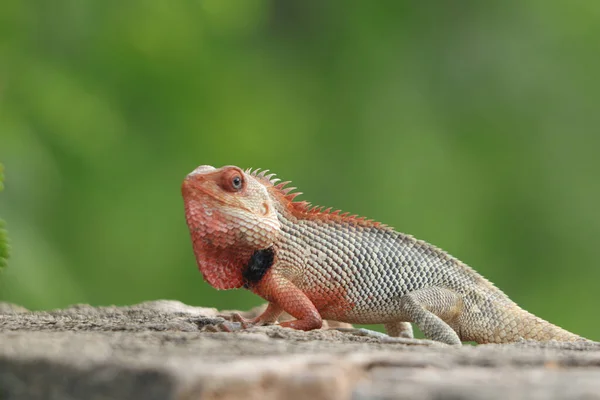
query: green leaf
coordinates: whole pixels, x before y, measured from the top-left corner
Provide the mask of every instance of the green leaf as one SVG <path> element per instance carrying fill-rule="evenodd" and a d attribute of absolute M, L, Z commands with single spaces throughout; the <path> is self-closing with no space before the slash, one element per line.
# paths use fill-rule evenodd
<path fill-rule="evenodd" d="M 9 248 L 7 231 L 4 228 L 6 223 L 0 218 L 0 271 L 7 266 L 7 262 L 9 255 Z M 3 171 L 3 166 L 0 162 L 0 192 L 4 188 L 3 183 L 4 178 Z"/>

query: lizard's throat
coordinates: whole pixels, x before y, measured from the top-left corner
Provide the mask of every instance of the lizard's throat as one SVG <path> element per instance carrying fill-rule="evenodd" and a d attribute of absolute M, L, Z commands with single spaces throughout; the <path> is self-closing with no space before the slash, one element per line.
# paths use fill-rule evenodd
<path fill-rule="evenodd" d="M 211 202 L 197 202 L 184 197 L 184 201 L 186 213 L 186 220 L 191 236 L 194 252 L 198 267 L 204 278 L 209 284 L 217 289 L 231 289 L 243 286 L 242 268 L 243 264 L 242 257 L 250 258 L 251 253 L 235 246 L 235 237 L 232 233 L 226 221 L 214 207 L 207 207 Z"/>
<path fill-rule="evenodd" d="M 272 238 L 279 228 L 278 224 L 271 224 L 268 219 L 259 221 L 245 220 L 238 215 L 223 212 L 209 202 L 202 203 L 185 199 L 186 219 L 189 229 L 198 266 L 205 280 L 216 289 L 230 289 L 243 287 L 247 280 L 243 275 L 256 249 L 263 249 L 270 246 Z"/>
<path fill-rule="evenodd" d="M 254 251 L 247 249 L 223 248 L 214 248 L 202 246 L 198 246 L 194 242 L 194 251 L 199 269 L 207 282 L 216 289 L 221 290 L 239 288 L 243 286 L 245 282 L 243 275 L 245 267 Z"/>

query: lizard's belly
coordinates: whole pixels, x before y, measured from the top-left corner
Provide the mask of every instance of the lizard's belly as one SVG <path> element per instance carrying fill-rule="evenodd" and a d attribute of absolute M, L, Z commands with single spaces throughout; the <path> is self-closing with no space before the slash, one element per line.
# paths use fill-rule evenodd
<path fill-rule="evenodd" d="M 319 310 L 320 316 L 324 319 L 350 323 L 357 324 L 378 324 L 403 320 L 407 318 L 402 311 L 399 298 L 386 303 L 381 306 L 373 305 L 356 305 L 351 308 L 346 309 L 337 307 L 333 304 L 323 307 Z"/>

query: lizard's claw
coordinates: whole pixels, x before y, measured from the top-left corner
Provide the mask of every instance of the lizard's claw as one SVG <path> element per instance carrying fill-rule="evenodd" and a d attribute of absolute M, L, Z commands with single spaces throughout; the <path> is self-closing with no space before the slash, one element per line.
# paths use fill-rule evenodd
<path fill-rule="evenodd" d="M 235 312 L 230 314 L 221 314 L 217 316 L 226 320 L 227 321 L 240 324 L 242 329 L 246 329 L 255 325 L 261 325 L 259 318 L 255 318 L 249 319 L 243 317 L 240 313 Z"/>
<path fill-rule="evenodd" d="M 231 332 L 240 330 L 241 328 L 240 324 L 228 321 L 225 321 L 215 325 L 207 325 L 202 328 L 201 331 L 208 332 Z"/>
<path fill-rule="evenodd" d="M 230 321 L 226 320 L 216 324 L 205 325 L 200 331 L 209 332 L 233 332 L 238 331 L 242 329 L 246 329 L 247 327 L 236 321 Z"/>
<path fill-rule="evenodd" d="M 226 320 L 215 325 L 208 325 L 203 328 L 203 331 L 214 332 L 233 332 L 242 330 L 250 328 L 254 326 L 260 326 L 268 324 L 259 317 L 248 319 L 241 316 L 241 314 L 235 312 L 230 314 L 221 314 L 216 316 L 223 319 Z"/>
<path fill-rule="evenodd" d="M 256 323 L 255 319 L 247 319 L 241 316 L 241 314 L 237 313 L 232 313 L 230 316 L 232 322 L 241 324 L 242 329 L 247 329 L 252 326 L 257 324 Z"/>
<path fill-rule="evenodd" d="M 255 326 L 260 326 L 271 325 L 278 322 L 269 318 L 262 314 L 254 318 L 249 319 L 242 317 L 240 313 L 235 312 L 225 316 L 220 316 L 233 322 L 240 323 L 244 329 L 246 329 Z"/>

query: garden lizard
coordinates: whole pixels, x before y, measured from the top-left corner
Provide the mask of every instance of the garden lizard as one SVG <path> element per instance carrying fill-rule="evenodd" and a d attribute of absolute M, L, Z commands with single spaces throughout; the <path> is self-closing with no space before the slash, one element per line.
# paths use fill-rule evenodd
<path fill-rule="evenodd" d="M 246 288 L 268 301 L 268 307 L 259 317 L 247 322 L 251 324 L 273 324 L 284 310 L 296 319 L 282 322 L 280 326 L 303 330 L 321 328 L 323 319 L 362 324 L 383 324 L 389 336 L 412 337 L 412 322 L 430 339 L 452 345 L 467 341 L 482 343 L 505 343 L 523 340 L 548 341 L 588 341 L 522 309 L 489 281 L 464 263 L 439 248 L 375 221 L 293 200 L 299 193 L 267 171 L 243 170 L 235 166 L 216 167 L 204 165 L 198 167 L 184 179 L 182 189 L 186 217 L 198 266 L 206 281 L 216 289 Z"/>

